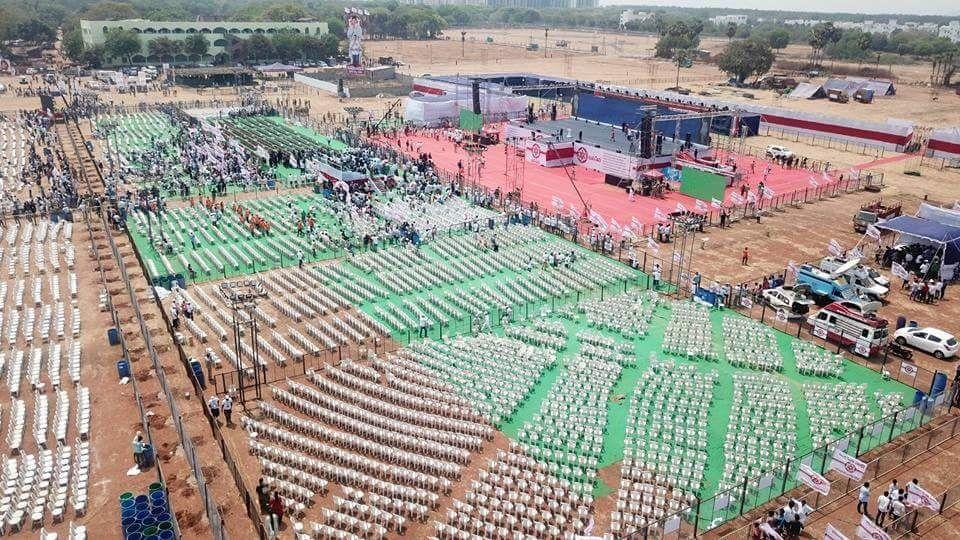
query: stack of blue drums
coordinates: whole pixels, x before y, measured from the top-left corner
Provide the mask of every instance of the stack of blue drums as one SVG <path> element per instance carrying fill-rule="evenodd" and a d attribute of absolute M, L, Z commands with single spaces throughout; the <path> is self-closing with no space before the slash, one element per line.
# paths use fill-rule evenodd
<path fill-rule="evenodd" d="M 161 481 L 149 485 L 149 493 L 136 495 L 131 492 L 122 493 L 119 499 L 121 514 L 122 538 L 126 540 L 174 540 L 176 536 L 173 520 L 167 498 L 167 493 Z"/>

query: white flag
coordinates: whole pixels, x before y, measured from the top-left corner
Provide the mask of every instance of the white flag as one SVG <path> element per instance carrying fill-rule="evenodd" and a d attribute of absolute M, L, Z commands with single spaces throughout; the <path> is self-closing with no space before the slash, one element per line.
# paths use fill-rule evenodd
<path fill-rule="evenodd" d="M 564 204 L 563 200 L 558 196 L 553 194 L 552 199 L 552 205 L 556 208 L 561 209 L 559 208 L 563 208 Z"/>
<path fill-rule="evenodd" d="M 620 233 L 622 229 L 618 222 L 617 222 L 615 218 L 611 218 L 609 226 L 610 230 L 615 233 Z"/>
<path fill-rule="evenodd" d="M 754 192 L 750 191 L 747 195 L 747 201 L 750 202 L 755 203 L 757 202 L 757 198 Z"/>
<path fill-rule="evenodd" d="M 648 236 L 647 239 L 647 245 L 649 249 L 655 252 L 659 252 L 659 246 L 655 240 L 650 236 Z"/>
<path fill-rule="evenodd" d="M 809 183 L 811 187 L 816 188 L 820 185 L 819 184 L 816 179 L 812 176 L 811 175 L 808 179 Z"/>
<path fill-rule="evenodd" d="M 823 540 L 848 540 L 848 538 L 831 524 L 828 523 L 824 532 Z"/>
<path fill-rule="evenodd" d="M 594 210 L 592 208 L 589 212 L 589 219 L 596 224 L 605 229 L 607 228 L 607 223 L 605 219 L 598 213 Z"/>
<path fill-rule="evenodd" d="M 674 252 L 673 255 L 673 260 L 678 263 L 681 263 L 683 258 L 681 253 L 679 252 Z"/>
<path fill-rule="evenodd" d="M 922 488 L 911 483 L 907 485 L 907 501 L 919 507 L 925 507 L 937 512 L 940 510 L 940 503 L 938 499 Z"/>
<path fill-rule="evenodd" d="M 879 240 L 881 236 L 881 232 L 878 228 L 871 224 L 867 226 L 866 235 L 872 238 Z"/>
<path fill-rule="evenodd" d="M 831 239 L 828 244 L 828 250 L 832 255 L 837 256 L 843 253 L 843 249 L 840 243 L 836 239 Z"/>
<path fill-rule="evenodd" d="M 848 252 L 848 259 L 862 259 L 864 256 L 863 252 L 857 247 L 853 247 Z"/>
<path fill-rule="evenodd" d="M 720 209 L 723 207 L 723 202 L 715 198 L 711 198 L 711 205 L 713 208 Z"/>
<path fill-rule="evenodd" d="M 659 207 L 654 208 L 654 220 L 659 222 L 662 221 L 667 221 L 667 217 Z"/>
<path fill-rule="evenodd" d="M 797 480 L 823 495 L 828 495 L 830 490 L 830 482 L 824 477 L 805 464 L 801 464 L 798 470 Z"/>
<path fill-rule="evenodd" d="M 636 217 L 632 217 L 631 220 L 631 227 L 637 231 L 642 231 L 643 227 L 642 223 L 639 222 Z"/>
<path fill-rule="evenodd" d="M 774 190 L 770 188 L 765 186 L 763 189 L 763 197 L 766 199 L 772 199 L 775 194 Z"/>
<path fill-rule="evenodd" d="M 775 540 L 783 540 L 783 537 L 773 529 L 771 525 L 765 521 L 759 526 L 760 530 L 764 533 L 766 537 Z"/>
<path fill-rule="evenodd" d="M 893 275 L 905 280 L 909 279 L 910 275 L 908 271 L 903 266 L 896 262 L 893 262 L 891 266 L 891 272 Z"/>
<path fill-rule="evenodd" d="M 857 538 L 861 540 L 890 540 L 890 536 L 868 516 L 865 513 L 861 518 L 857 531 Z"/>
<path fill-rule="evenodd" d="M 787 265 L 788 270 L 795 275 L 797 274 L 798 270 L 798 268 L 795 262 L 796 261 L 790 260 Z"/>
<path fill-rule="evenodd" d="M 685 212 L 688 210 L 687 209 L 682 203 L 678 202 L 676 204 L 675 211 L 681 213 Z"/>
<path fill-rule="evenodd" d="M 695 202 L 695 207 L 698 212 L 702 213 L 706 213 L 708 210 L 708 208 L 705 202 L 701 200 L 697 199 Z"/>
<path fill-rule="evenodd" d="M 860 460 L 844 452 L 838 448 L 834 450 L 830 465 L 830 469 L 834 470 L 842 475 L 855 480 L 861 480 L 866 471 L 867 464 Z"/>
<path fill-rule="evenodd" d="M 732 193 L 730 197 L 734 205 L 742 205 L 744 202 L 743 197 L 736 193 Z"/>

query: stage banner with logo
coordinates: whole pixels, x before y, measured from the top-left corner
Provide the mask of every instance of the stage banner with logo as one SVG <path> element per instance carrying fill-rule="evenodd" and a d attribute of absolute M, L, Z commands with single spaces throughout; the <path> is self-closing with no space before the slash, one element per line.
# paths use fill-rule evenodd
<path fill-rule="evenodd" d="M 824 532 L 823 540 L 849 540 L 842 532 L 837 529 L 832 524 L 828 523 Z"/>
<path fill-rule="evenodd" d="M 526 140 L 525 157 L 528 161 L 546 167 L 556 167 L 566 165 L 574 161 L 574 151 L 572 142 L 552 144 L 548 145 L 544 142 L 532 140 Z"/>
<path fill-rule="evenodd" d="M 635 178 L 639 169 L 639 162 L 629 155 L 605 149 L 574 142 L 575 164 L 607 174 L 629 179 Z"/>
<path fill-rule="evenodd" d="M 919 507 L 924 507 L 934 511 L 940 511 L 940 503 L 938 499 L 922 488 L 911 483 L 907 488 L 907 501 L 910 503 Z"/>
<path fill-rule="evenodd" d="M 839 448 L 834 451 L 830 465 L 830 469 L 837 471 L 842 475 L 855 480 L 861 480 L 866 472 L 867 464 L 860 460 L 842 451 Z"/>
<path fill-rule="evenodd" d="M 868 515 L 864 514 L 861 518 L 857 531 L 857 538 L 861 540 L 890 540 L 891 537 L 879 526 L 875 524 L 873 520 Z"/>
<path fill-rule="evenodd" d="M 801 464 L 798 470 L 797 480 L 823 495 L 828 495 L 830 490 L 830 482 L 824 477 L 805 464 Z"/>

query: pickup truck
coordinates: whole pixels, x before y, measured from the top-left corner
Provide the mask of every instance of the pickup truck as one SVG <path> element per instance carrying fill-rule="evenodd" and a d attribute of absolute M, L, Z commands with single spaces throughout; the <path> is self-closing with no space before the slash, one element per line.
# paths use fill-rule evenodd
<path fill-rule="evenodd" d="M 902 215 L 902 204 L 898 202 L 895 204 L 885 204 L 880 198 L 870 203 L 861 206 L 853 218 L 853 227 L 855 232 L 861 233 L 865 233 L 869 225 L 874 225 L 878 222 Z"/>

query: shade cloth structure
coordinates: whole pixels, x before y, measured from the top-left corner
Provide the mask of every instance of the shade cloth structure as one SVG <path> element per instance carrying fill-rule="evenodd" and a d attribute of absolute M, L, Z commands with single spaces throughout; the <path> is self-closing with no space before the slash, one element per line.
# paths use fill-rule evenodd
<path fill-rule="evenodd" d="M 951 265 L 957 263 L 960 258 L 960 227 L 947 225 L 932 220 L 911 216 L 899 216 L 876 225 L 879 229 L 899 233 L 903 242 L 932 244 L 942 249 L 944 253 L 944 265 Z"/>
<path fill-rule="evenodd" d="M 846 80 L 855 83 L 859 84 L 864 88 L 873 91 L 876 96 L 886 96 L 895 95 L 895 88 L 892 82 L 888 80 L 881 80 L 869 79 L 858 77 L 846 77 Z"/>
<path fill-rule="evenodd" d="M 275 62 L 274 63 L 257 66 L 254 68 L 261 73 L 285 73 L 302 71 L 302 68 L 296 66 Z"/>
<path fill-rule="evenodd" d="M 952 209 L 938 207 L 927 203 L 921 203 L 916 217 L 933 221 L 945 225 L 955 227 L 960 227 L 960 211 Z"/>
<path fill-rule="evenodd" d="M 849 96 L 851 96 L 859 89 L 863 86 L 863 83 L 846 79 L 827 79 L 823 85 L 823 87 L 827 92 L 832 91 L 839 91 Z"/>
<path fill-rule="evenodd" d="M 800 99 L 818 99 L 826 97 L 826 93 L 822 85 L 811 83 L 804 83 L 799 84 L 792 90 L 788 96 L 789 98 Z"/>

